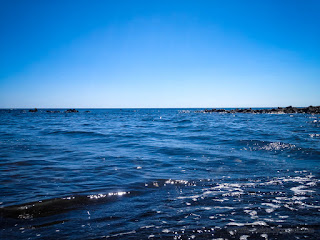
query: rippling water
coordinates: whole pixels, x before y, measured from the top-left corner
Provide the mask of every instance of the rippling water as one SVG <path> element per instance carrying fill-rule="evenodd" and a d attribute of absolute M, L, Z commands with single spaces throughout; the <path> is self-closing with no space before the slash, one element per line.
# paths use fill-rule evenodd
<path fill-rule="evenodd" d="M 320 239 L 320 116 L 303 114 L 210 114 L 198 113 L 193 110 L 163 109 L 109 110 L 101 109 L 88 112 L 82 110 L 78 113 L 49 113 L 44 110 L 35 113 L 19 110 L 0 110 L 0 215 L 0 239 L 213 239 Z"/>

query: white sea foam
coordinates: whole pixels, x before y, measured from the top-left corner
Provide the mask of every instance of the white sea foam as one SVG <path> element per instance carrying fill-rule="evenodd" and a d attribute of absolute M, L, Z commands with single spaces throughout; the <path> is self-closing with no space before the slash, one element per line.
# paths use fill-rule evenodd
<path fill-rule="evenodd" d="M 223 206 L 216 206 L 213 208 L 218 209 L 235 209 L 233 207 Z"/>
<path fill-rule="evenodd" d="M 309 134 L 311 138 L 320 137 L 320 134 Z"/>
<path fill-rule="evenodd" d="M 260 205 L 270 206 L 268 207 L 276 208 L 280 208 L 280 205 L 278 205 L 270 203 L 263 203 Z"/>
<path fill-rule="evenodd" d="M 233 226 L 244 226 L 247 224 L 243 223 L 229 222 L 231 223 L 229 223 L 226 225 Z"/>
<path fill-rule="evenodd" d="M 246 239 L 250 236 L 248 235 L 241 235 L 239 239 L 240 240 L 248 240 Z"/>
<path fill-rule="evenodd" d="M 274 142 L 270 143 L 262 147 L 261 148 L 261 149 L 269 151 L 273 151 L 277 150 L 275 151 L 286 149 L 291 149 L 296 147 L 296 146 L 292 144 L 288 144 L 279 142 Z"/>
<path fill-rule="evenodd" d="M 315 191 L 307 189 L 303 189 L 308 187 L 304 185 L 298 185 L 300 186 L 290 188 L 290 190 L 294 192 L 294 194 L 299 195 L 305 195 L 307 193 L 311 193 L 315 192 Z"/>
<path fill-rule="evenodd" d="M 263 221 L 257 221 L 255 222 L 254 222 L 250 224 L 247 225 L 260 226 L 267 226 L 267 223 Z"/>

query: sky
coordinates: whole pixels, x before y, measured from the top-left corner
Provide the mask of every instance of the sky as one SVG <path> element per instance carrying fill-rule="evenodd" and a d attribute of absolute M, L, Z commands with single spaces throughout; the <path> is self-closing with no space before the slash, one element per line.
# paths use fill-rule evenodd
<path fill-rule="evenodd" d="M 126 1 L 118 0 L 66 0 L 0 0 L 0 108 L 192 108 L 229 107 L 254 107 L 299 106 L 320 105 L 320 0 L 263 0 L 259 1 L 231 0 L 193 0 Z"/>

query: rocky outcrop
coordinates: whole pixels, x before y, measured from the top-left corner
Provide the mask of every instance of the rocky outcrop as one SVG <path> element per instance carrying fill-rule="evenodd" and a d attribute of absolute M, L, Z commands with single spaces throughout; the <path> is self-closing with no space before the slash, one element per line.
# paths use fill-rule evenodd
<path fill-rule="evenodd" d="M 311 106 L 303 108 L 289 106 L 284 108 L 281 107 L 269 109 L 258 109 L 246 108 L 226 110 L 227 109 L 206 109 L 202 111 L 198 111 L 198 112 L 209 113 L 252 113 L 261 114 L 265 113 L 274 114 L 290 114 L 297 113 L 316 114 L 320 114 L 320 106 Z"/>
<path fill-rule="evenodd" d="M 78 110 L 74 109 L 68 109 L 64 112 L 67 113 L 75 113 L 80 112 Z"/>
<path fill-rule="evenodd" d="M 29 112 L 38 112 L 38 109 L 36 108 L 34 109 L 30 109 Z"/>

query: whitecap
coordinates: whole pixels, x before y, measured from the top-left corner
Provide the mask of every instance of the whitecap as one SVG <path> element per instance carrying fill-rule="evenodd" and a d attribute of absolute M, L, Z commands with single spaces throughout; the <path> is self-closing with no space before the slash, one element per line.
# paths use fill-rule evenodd
<path fill-rule="evenodd" d="M 148 225 L 140 227 L 142 229 L 146 229 L 155 227 L 155 225 Z"/>
<path fill-rule="evenodd" d="M 290 190 L 294 192 L 294 194 L 299 195 L 305 195 L 307 193 L 311 193 L 316 191 L 306 189 L 302 189 L 308 187 L 304 185 L 298 185 L 300 186 L 290 188 Z"/>
<path fill-rule="evenodd" d="M 255 225 L 262 226 L 267 226 L 267 223 L 263 221 L 258 221 L 254 222 L 248 225 L 252 225 L 257 226 Z"/>
<path fill-rule="evenodd" d="M 269 208 L 264 210 L 268 213 L 272 213 L 275 209 L 273 208 Z"/>
<path fill-rule="evenodd" d="M 244 226 L 247 224 L 241 223 L 231 222 L 226 225 L 233 226 Z"/>
<path fill-rule="evenodd" d="M 251 216 L 251 218 L 258 218 L 257 213 L 257 211 L 253 210 L 245 210 L 243 211 Z"/>
<path fill-rule="evenodd" d="M 280 206 L 275 204 L 269 203 L 262 203 L 262 205 L 268 206 L 274 208 L 280 208 Z"/>
<path fill-rule="evenodd" d="M 223 206 L 216 206 L 213 208 L 218 209 L 235 209 L 233 207 Z"/>
<path fill-rule="evenodd" d="M 242 240 L 248 240 L 246 239 L 250 236 L 248 235 L 242 235 L 242 237 L 241 235 L 239 239 Z"/>
<path fill-rule="evenodd" d="M 260 234 L 262 235 L 259 235 L 267 240 L 268 239 L 268 235 L 266 234 Z"/>

